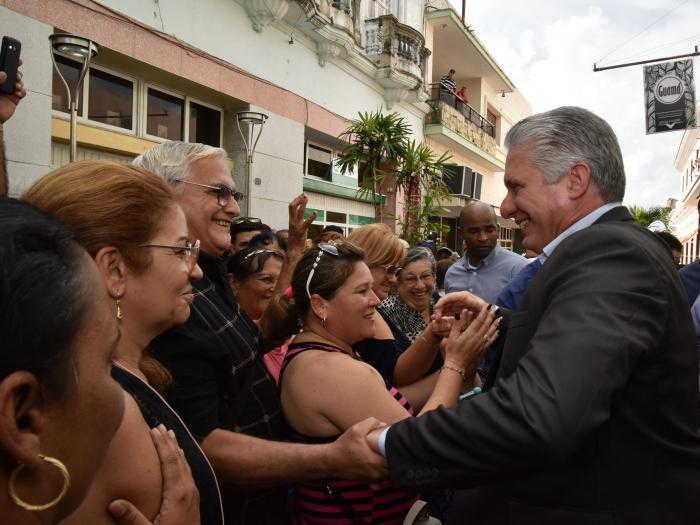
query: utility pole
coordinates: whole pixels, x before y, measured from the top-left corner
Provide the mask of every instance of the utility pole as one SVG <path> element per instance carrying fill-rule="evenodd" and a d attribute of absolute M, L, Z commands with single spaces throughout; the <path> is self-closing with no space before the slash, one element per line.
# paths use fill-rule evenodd
<path fill-rule="evenodd" d="M 461 21 L 462 19 L 463 24 L 465 24 L 465 20 L 466 4 L 466 0 L 462 0 Z"/>

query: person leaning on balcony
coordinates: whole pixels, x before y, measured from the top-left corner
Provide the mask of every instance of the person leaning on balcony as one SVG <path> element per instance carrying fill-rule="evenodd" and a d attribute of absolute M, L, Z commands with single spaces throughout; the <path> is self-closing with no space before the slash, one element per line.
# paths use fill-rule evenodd
<path fill-rule="evenodd" d="M 464 103 L 468 103 L 468 99 L 465 86 L 461 86 L 459 90 L 455 93 L 455 95 L 460 101 Z"/>
<path fill-rule="evenodd" d="M 454 102 L 454 98 L 453 98 L 456 94 L 456 84 L 454 79 L 456 72 L 454 69 L 450 69 L 447 75 L 442 76 L 439 84 L 440 98 L 448 102 Z"/>
<path fill-rule="evenodd" d="M 193 283 L 195 296 L 189 321 L 162 334 L 151 345 L 152 352 L 172 372 L 173 384 L 168 397 L 211 461 L 221 483 L 226 523 L 280 524 L 285 521 L 286 485 L 309 480 L 335 477 L 364 480 L 380 479 L 386 472 L 386 464 L 371 452 L 363 438 L 362 428 L 355 427 L 334 442 L 321 445 L 303 445 L 277 442 L 285 436 L 286 429 L 276 384 L 267 371 L 261 355 L 261 334 L 256 325 L 242 314 L 226 279 L 223 257 L 231 245 L 230 224 L 240 213 L 227 155 L 223 149 L 200 144 L 169 141 L 156 146 L 135 159 L 134 163 L 160 176 L 175 189 L 175 198 L 185 213 L 191 236 L 201 241 L 199 264 L 205 277 Z M 302 196 L 291 202 L 288 252 L 278 285 L 283 291 L 289 281 L 290 269 L 302 254 L 308 227 L 315 217 L 303 218 L 306 198 Z M 374 428 L 379 422 L 370 420 L 363 425 Z"/>

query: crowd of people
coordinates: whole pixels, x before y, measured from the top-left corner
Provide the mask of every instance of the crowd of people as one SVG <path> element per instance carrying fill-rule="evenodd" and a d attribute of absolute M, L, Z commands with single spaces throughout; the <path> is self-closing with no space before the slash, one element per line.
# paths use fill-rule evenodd
<path fill-rule="evenodd" d="M 307 214 L 304 194 L 290 202 L 288 229 L 275 231 L 260 218 L 242 216 L 226 150 L 201 144 L 168 141 L 151 148 L 127 165 L 104 161 L 76 161 L 42 176 L 18 199 L 0 197 L 0 327 L 6 338 L 0 357 L 0 515 L 4 523 L 234 524 L 343 524 L 462 523 L 507 524 L 696 523 L 700 516 L 700 448 L 698 412 L 698 357 L 690 309 L 698 294 L 684 288 L 665 239 L 636 225 L 624 205 L 625 178 L 621 153 L 612 129 L 601 118 L 582 108 L 563 107 L 519 121 L 507 134 L 506 195 L 499 212 L 520 224 L 529 259 L 500 247 L 495 209 L 477 200 L 466 204 L 459 220 L 464 256 L 437 246 L 435 236 L 412 248 L 384 223 L 365 225 L 348 234 L 330 226 L 312 241 L 306 237 L 316 214 Z M 0 122 L 8 120 L 25 93 L 20 75 L 15 93 L 0 97 Z"/>

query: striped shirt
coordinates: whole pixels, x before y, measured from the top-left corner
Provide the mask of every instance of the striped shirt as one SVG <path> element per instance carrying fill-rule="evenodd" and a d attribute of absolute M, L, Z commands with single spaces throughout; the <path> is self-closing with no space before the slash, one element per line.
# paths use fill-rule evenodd
<path fill-rule="evenodd" d="M 297 525 L 348 525 L 371 524 L 400 525 L 417 498 L 416 492 L 396 489 L 389 480 L 371 484 L 335 479 L 300 484 L 296 486 L 292 498 L 293 523 Z M 340 348 L 331 345 L 319 343 L 295 343 L 289 346 L 280 376 L 280 385 L 286 367 L 294 357 L 308 350 L 319 350 L 331 352 L 343 352 Z M 338 436 L 321 438 L 303 435 L 290 428 L 293 441 L 305 443 L 325 443 L 334 441 Z M 399 391 L 387 384 L 387 391 L 413 416 L 413 410 L 408 401 Z"/>
<path fill-rule="evenodd" d="M 445 92 L 454 93 L 456 90 L 456 84 L 452 78 L 448 74 L 440 78 L 440 91 Z"/>

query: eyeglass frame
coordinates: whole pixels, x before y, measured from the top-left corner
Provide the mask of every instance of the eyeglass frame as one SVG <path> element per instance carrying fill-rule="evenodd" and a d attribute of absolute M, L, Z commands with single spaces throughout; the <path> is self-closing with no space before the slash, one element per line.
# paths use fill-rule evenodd
<path fill-rule="evenodd" d="M 175 179 L 175 182 L 188 184 L 213 190 L 211 193 L 215 194 L 217 198 L 217 202 L 222 208 L 227 206 L 230 202 L 231 198 L 237 203 L 242 201 L 246 196 L 242 193 L 224 185 L 216 186 L 198 183 L 182 179 Z M 227 195 L 223 195 L 224 192 Z"/>
<path fill-rule="evenodd" d="M 314 262 L 306 282 L 306 290 L 308 298 L 311 299 L 310 288 L 311 281 L 314 275 L 323 253 L 327 253 L 336 257 L 340 256 L 338 249 L 334 244 L 326 243 L 321 243 L 316 246 L 319 250 L 319 253 Z"/>
<path fill-rule="evenodd" d="M 190 261 L 190 268 L 194 268 L 197 263 L 200 250 L 200 240 L 198 239 L 192 241 L 188 240 L 185 246 L 175 245 L 151 244 L 142 244 L 137 246 L 141 248 L 157 248 L 173 250 L 174 254 L 185 252 L 187 256 L 186 260 Z"/>

